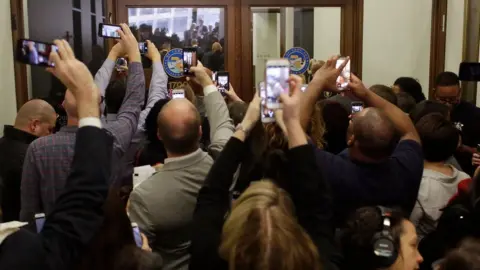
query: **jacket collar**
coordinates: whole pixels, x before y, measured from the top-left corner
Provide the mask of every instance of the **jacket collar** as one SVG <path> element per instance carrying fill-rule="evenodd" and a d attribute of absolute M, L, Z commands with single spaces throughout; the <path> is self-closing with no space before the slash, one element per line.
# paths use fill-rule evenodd
<path fill-rule="evenodd" d="M 76 133 L 78 129 L 78 126 L 65 126 L 61 128 L 59 132 L 64 133 Z"/>
<path fill-rule="evenodd" d="M 33 141 L 38 138 L 37 136 L 16 128 L 10 125 L 5 125 L 4 128 L 4 136 L 7 138 L 14 140 L 23 142 L 27 144 L 29 144 Z"/>
<path fill-rule="evenodd" d="M 163 168 L 161 170 L 165 171 L 166 170 L 176 170 L 191 166 L 197 163 L 207 156 L 208 154 L 201 149 L 199 148 L 194 152 L 184 156 L 180 157 L 173 158 L 169 158 L 165 159 Z"/>

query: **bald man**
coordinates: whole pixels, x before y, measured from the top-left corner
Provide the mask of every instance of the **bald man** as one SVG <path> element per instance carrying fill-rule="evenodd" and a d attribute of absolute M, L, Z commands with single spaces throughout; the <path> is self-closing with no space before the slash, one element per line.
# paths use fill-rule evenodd
<path fill-rule="evenodd" d="M 183 98 L 171 100 L 164 106 L 157 117 L 158 129 L 158 136 L 163 142 L 167 155 L 163 167 L 154 175 L 137 186 L 130 195 L 129 211 L 132 222 L 137 223 L 141 230 L 146 235 L 153 250 L 161 255 L 164 262 L 163 269 L 187 270 L 189 263 L 189 250 L 193 211 L 195 209 L 198 193 L 203 184 L 216 156 L 218 156 L 233 133 L 234 127 L 229 115 L 227 106 L 222 96 L 203 67 L 191 68 L 195 73 L 195 77 L 203 88 L 205 108 L 210 125 L 210 144 L 206 153 L 198 146 L 202 132 L 200 115 L 195 106 L 189 101 Z"/>
<path fill-rule="evenodd" d="M 3 214 L 3 221 L 6 222 L 19 219 L 20 205 L 20 185 L 24 160 L 28 147 L 32 141 L 39 137 L 50 135 L 54 128 L 57 116 L 55 111 L 51 105 L 42 100 L 35 99 L 27 102 L 20 109 L 17 114 L 14 125 L 5 125 L 4 130 L 4 136 L 0 140 L 0 175 L 2 179 L 2 187 L 0 190 L 1 206 Z"/>

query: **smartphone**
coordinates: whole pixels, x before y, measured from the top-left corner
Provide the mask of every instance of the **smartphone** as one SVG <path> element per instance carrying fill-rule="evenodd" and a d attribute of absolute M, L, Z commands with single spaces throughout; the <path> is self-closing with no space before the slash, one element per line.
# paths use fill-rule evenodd
<path fill-rule="evenodd" d="M 267 108 L 272 109 L 280 108 L 281 104 L 279 98 L 281 93 L 289 93 L 289 86 L 288 82 L 290 65 L 289 61 L 286 59 L 280 59 L 276 60 L 268 60 L 266 66 L 266 104 Z"/>
<path fill-rule="evenodd" d="M 31 65 L 49 67 L 54 67 L 54 63 L 49 60 L 51 51 L 52 52 L 58 51 L 58 47 L 51 43 L 47 43 L 26 39 L 20 39 L 17 43 L 17 59 L 19 62 Z"/>
<path fill-rule="evenodd" d="M 273 110 L 268 108 L 267 105 L 267 94 L 265 84 L 265 82 L 260 82 L 259 85 L 259 93 L 261 100 L 261 109 L 260 107 L 261 121 L 263 123 L 268 123 L 275 122 L 274 112 Z"/>
<path fill-rule="evenodd" d="M 344 90 L 347 88 L 350 81 L 350 74 L 351 76 L 350 69 L 350 61 L 349 61 L 342 71 L 338 77 L 336 82 L 338 91 L 339 90 Z M 336 63 L 336 68 L 340 67 L 347 59 L 345 58 L 339 58 Z"/>
<path fill-rule="evenodd" d="M 217 87 L 219 91 L 222 95 L 226 95 L 226 93 L 225 92 L 229 90 L 230 83 L 229 80 L 229 73 L 225 71 L 221 72 L 218 72 L 216 77 Z"/>
<path fill-rule="evenodd" d="M 214 83 L 217 79 L 217 72 L 213 72 L 212 75 L 212 81 L 214 81 Z"/>
<path fill-rule="evenodd" d="M 117 31 L 122 29 L 120 25 L 108 24 L 100 23 L 99 26 L 99 36 L 105 38 L 109 38 L 120 39 L 120 35 Z"/>
<path fill-rule="evenodd" d="M 353 101 L 355 102 L 351 102 L 351 106 L 352 108 L 351 114 L 355 114 L 361 112 L 364 108 L 364 103 L 359 101 Z"/>
<path fill-rule="evenodd" d="M 193 76 L 193 73 L 190 72 L 190 68 L 196 66 L 197 66 L 197 48 L 193 47 L 186 47 L 188 48 L 183 48 L 183 74 L 186 76 Z"/>
<path fill-rule="evenodd" d="M 120 72 L 123 71 L 125 71 L 128 66 L 128 61 L 124 58 L 118 58 L 115 65 L 115 69 Z"/>
<path fill-rule="evenodd" d="M 132 228 L 135 242 L 137 246 L 141 248 L 143 246 L 143 242 L 138 225 L 135 223 L 131 223 Z"/>
<path fill-rule="evenodd" d="M 480 63 L 476 62 L 463 62 L 460 64 L 459 71 L 459 79 L 463 81 L 480 81 Z"/>
<path fill-rule="evenodd" d="M 34 219 L 35 217 L 35 221 L 36 229 L 37 233 L 40 233 L 43 228 L 45 220 L 45 214 L 43 213 L 37 213 L 39 214 L 35 214 Z"/>
<path fill-rule="evenodd" d="M 148 46 L 147 42 L 141 42 L 137 43 L 139 44 L 139 49 L 141 54 L 144 55 L 148 53 Z"/>
<path fill-rule="evenodd" d="M 301 88 L 301 91 L 304 92 L 305 92 L 308 86 L 308 84 L 303 84 Z"/>
<path fill-rule="evenodd" d="M 185 98 L 185 93 L 184 89 L 173 89 L 172 92 L 172 99 L 181 98 Z"/>

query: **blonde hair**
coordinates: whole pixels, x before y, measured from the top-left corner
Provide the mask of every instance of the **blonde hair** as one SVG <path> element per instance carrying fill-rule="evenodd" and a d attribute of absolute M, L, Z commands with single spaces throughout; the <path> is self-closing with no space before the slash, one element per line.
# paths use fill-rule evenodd
<path fill-rule="evenodd" d="M 234 204 L 231 213 L 224 224 L 219 252 L 221 258 L 228 262 L 230 270 L 296 270 L 303 269 L 320 270 L 320 261 L 317 248 L 308 235 L 295 219 L 293 203 L 287 193 L 270 181 L 265 180 L 258 182 L 254 182 L 239 198 Z"/>
<path fill-rule="evenodd" d="M 221 52 L 223 48 L 222 47 L 220 43 L 218 42 L 214 42 L 212 45 L 212 51 L 214 52 L 219 51 Z"/>

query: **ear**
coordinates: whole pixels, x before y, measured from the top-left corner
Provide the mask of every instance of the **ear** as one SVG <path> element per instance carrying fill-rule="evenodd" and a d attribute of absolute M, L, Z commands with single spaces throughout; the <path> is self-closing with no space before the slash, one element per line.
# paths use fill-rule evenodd
<path fill-rule="evenodd" d="M 37 128 L 40 124 L 40 121 L 38 119 L 34 119 L 30 121 L 29 126 L 31 132 L 36 132 Z"/>

